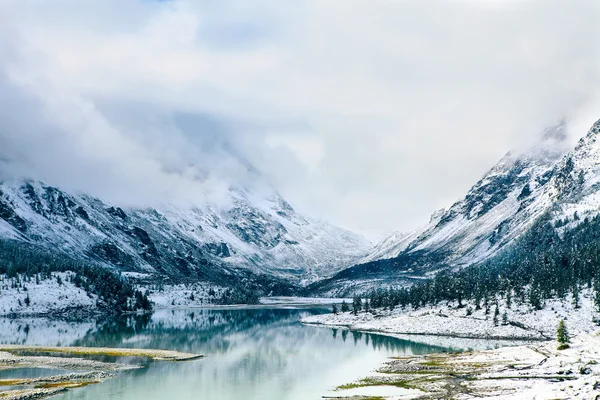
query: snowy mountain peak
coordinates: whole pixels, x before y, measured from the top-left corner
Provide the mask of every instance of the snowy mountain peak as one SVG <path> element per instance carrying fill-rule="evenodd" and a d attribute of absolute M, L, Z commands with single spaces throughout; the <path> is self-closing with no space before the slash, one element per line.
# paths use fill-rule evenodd
<path fill-rule="evenodd" d="M 544 130 L 535 144 L 519 151 L 508 153 L 475 184 L 464 197 L 455 203 L 446 211 L 434 213 L 428 224 L 409 235 L 399 238 L 391 236 L 375 246 L 374 250 L 362 260 L 361 264 L 344 271 L 320 286 L 319 290 L 332 291 L 336 287 L 368 288 L 376 282 L 405 283 L 415 279 L 421 279 L 443 268 L 457 268 L 482 261 L 495 254 L 526 232 L 538 218 L 551 211 L 553 219 L 562 221 L 563 230 L 575 224 L 585 216 L 596 215 L 600 210 L 600 142 L 598 136 L 600 121 L 596 122 L 585 137 L 572 149 L 568 149 L 567 124 L 562 120 L 555 125 Z M 564 221 L 570 221 L 566 227 Z"/>
<path fill-rule="evenodd" d="M 0 239 L 12 239 L 67 253 L 71 256 L 117 269 L 165 277 L 176 280 L 206 280 L 224 284 L 234 276 L 263 275 L 295 283 L 308 282 L 334 273 L 359 259 L 369 250 L 371 244 L 361 236 L 321 221 L 316 221 L 301 215 L 276 192 L 256 194 L 246 189 L 230 188 L 228 207 L 193 206 L 185 207 L 168 204 L 151 208 L 121 207 L 84 194 L 68 192 L 36 181 L 13 180 L 0 183 Z"/>

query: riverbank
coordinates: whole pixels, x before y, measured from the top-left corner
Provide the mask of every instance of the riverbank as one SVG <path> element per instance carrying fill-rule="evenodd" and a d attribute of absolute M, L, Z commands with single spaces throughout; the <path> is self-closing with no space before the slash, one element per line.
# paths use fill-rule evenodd
<path fill-rule="evenodd" d="M 583 334 L 573 339 L 569 349 L 558 351 L 556 342 L 551 341 L 535 343 L 516 347 L 505 347 L 493 350 L 450 354 L 436 354 L 395 358 L 386 363 L 374 375 L 340 387 L 328 398 L 359 399 L 435 399 L 442 398 L 463 399 L 482 398 L 505 399 L 600 399 L 600 336 L 596 334 Z M 371 396 L 369 390 L 379 393 L 386 387 L 392 389 L 403 388 L 403 394 Z"/>

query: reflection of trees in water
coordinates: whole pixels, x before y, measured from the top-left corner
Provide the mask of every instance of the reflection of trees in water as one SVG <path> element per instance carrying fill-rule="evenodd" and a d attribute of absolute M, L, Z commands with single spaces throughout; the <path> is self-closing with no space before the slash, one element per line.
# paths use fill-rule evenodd
<path fill-rule="evenodd" d="M 142 343 L 144 347 L 170 348 L 182 351 L 193 351 L 201 345 L 210 344 L 210 350 L 216 352 L 226 352 L 230 345 L 228 338 L 239 333 L 250 335 L 257 332 L 264 334 L 269 331 L 277 330 L 297 324 L 299 319 L 305 316 L 321 312 L 321 310 L 277 309 L 245 309 L 223 310 L 197 309 L 195 310 L 175 310 L 165 313 L 150 315 L 134 315 L 115 317 L 97 324 L 97 329 L 88 332 L 83 338 L 76 341 L 73 345 L 84 346 L 124 346 L 125 342 L 137 336 L 145 337 L 146 341 Z M 129 347 L 137 343 L 125 343 Z"/>
<path fill-rule="evenodd" d="M 123 341 L 131 338 L 143 332 L 149 325 L 151 318 L 151 314 L 144 314 L 142 315 L 124 315 L 116 316 L 105 319 L 101 322 L 100 320 L 96 320 L 96 329 L 90 331 L 82 338 L 78 339 L 70 345 L 75 346 L 115 347 L 121 346 Z"/>
<path fill-rule="evenodd" d="M 444 352 L 450 352 L 455 351 L 455 349 L 404 340 L 388 336 L 358 331 L 351 331 L 347 329 L 341 329 L 341 340 L 346 342 L 349 332 L 352 334 L 352 338 L 355 345 L 362 341 L 363 337 L 366 345 L 370 344 L 374 350 L 386 350 L 387 352 L 391 352 L 403 354 L 413 354 L 417 355 Z M 333 339 L 337 339 L 340 328 L 331 328 Z"/>
<path fill-rule="evenodd" d="M 327 332 L 327 328 L 301 329 L 297 320 L 307 315 L 322 312 L 318 310 L 278 309 L 246 309 L 224 310 L 198 309 L 194 310 L 173 310 L 152 315 L 135 315 L 115 317 L 98 324 L 96 329 L 89 332 L 72 345 L 85 346 L 128 347 L 137 346 L 172 349 L 191 352 L 226 353 L 233 346 L 250 345 L 255 349 L 272 347 L 274 341 L 291 340 L 300 343 L 320 334 Z M 404 340 L 382 335 L 339 328 L 332 328 L 331 333 L 334 340 L 348 341 L 349 333 L 355 346 L 363 343 L 371 348 L 398 354 L 425 354 L 435 352 L 452 351 L 452 349 Z"/>
<path fill-rule="evenodd" d="M 197 309 L 187 310 L 160 311 L 153 315 L 129 316 L 118 317 L 98 323 L 97 327 L 72 344 L 82 346 L 139 347 L 170 349 L 205 354 L 210 356 L 204 363 L 192 364 L 141 362 L 152 366 L 127 375 L 127 379 L 133 384 L 133 380 L 151 373 L 161 377 L 179 373 L 179 368 L 194 368 L 194 376 L 203 381 L 231 385 L 246 385 L 251 391 L 253 386 L 269 385 L 269 381 L 277 381 L 278 386 L 291 387 L 299 380 L 314 374 L 313 365 L 322 365 L 333 360 L 343 360 L 359 357 L 370 352 L 370 348 L 390 355 L 419 354 L 444 351 L 444 348 L 406 341 L 382 335 L 339 328 L 313 327 L 302 326 L 297 320 L 302 317 L 320 310 L 275 309 L 216 310 Z"/>

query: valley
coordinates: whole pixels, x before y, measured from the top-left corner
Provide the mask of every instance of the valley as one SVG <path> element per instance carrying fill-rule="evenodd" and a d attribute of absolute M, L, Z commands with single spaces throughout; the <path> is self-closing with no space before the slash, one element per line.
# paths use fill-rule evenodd
<path fill-rule="evenodd" d="M 324 399 L 359 400 L 600 400 L 600 37 L 598 0 L 569 2 L 520 0 L 226 1 L 169 0 L 0 0 L 0 399 L 27 400 L 301 400 Z"/>

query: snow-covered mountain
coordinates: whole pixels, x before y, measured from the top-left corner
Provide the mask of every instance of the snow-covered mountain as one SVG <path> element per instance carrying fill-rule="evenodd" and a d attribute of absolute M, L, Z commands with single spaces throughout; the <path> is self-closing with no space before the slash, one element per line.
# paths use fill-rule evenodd
<path fill-rule="evenodd" d="M 574 149 L 569 149 L 564 121 L 544 131 L 537 143 L 524 151 L 509 153 L 474 185 L 465 196 L 445 211 L 435 213 L 427 225 L 406 236 L 393 235 L 374 247 L 373 251 L 358 264 L 315 286 L 315 290 L 333 293 L 367 288 L 379 285 L 401 284 L 430 276 L 441 269 L 456 268 L 483 261 L 507 246 L 529 229 L 540 216 L 549 213 L 559 230 L 564 231 L 574 226 L 585 217 L 600 213 L 600 121 L 597 121 Z"/>
<path fill-rule="evenodd" d="M 260 277 L 287 285 L 300 285 L 334 274 L 342 268 L 355 263 L 368 252 L 371 244 L 362 236 L 324 222 L 302 216 L 274 190 L 260 196 L 244 188 L 229 188 L 226 207 L 207 206 L 184 207 L 165 204 L 151 208 L 122 208 L 86 194 L 68 192 L 37 181 L 13 180 L 0 183 L 0 238 L 14 239 L 66 253 L 77 258 L 94 261 L 119 270 L 144 274 L 148 276 L 165 276 L 175 280 L 198 280 L 225 284 L 242 276 Z"/>
<path fill-rule="evenodd" d="M 451 263 L 466 264 L 481 260 L 493 253 L 525 230 L 533 220 L 546 210 L 549 203 L 544 201 L 549 194 L 550 171 L 568 150 L 564 144 L 566 124 L 562 122 L 545 131 L 540 141 L 530 148 L 518 154 L 508 153 L 470 189 L 467 195 L 447 210 L 435 211 L 427 225 L 396 242 L 395 247 L 390 248 L 388 254 L 370 255 L 364 258 L 365 262 L 394 257 L 405 251 L 435 250 L 446 254 Z"/>

